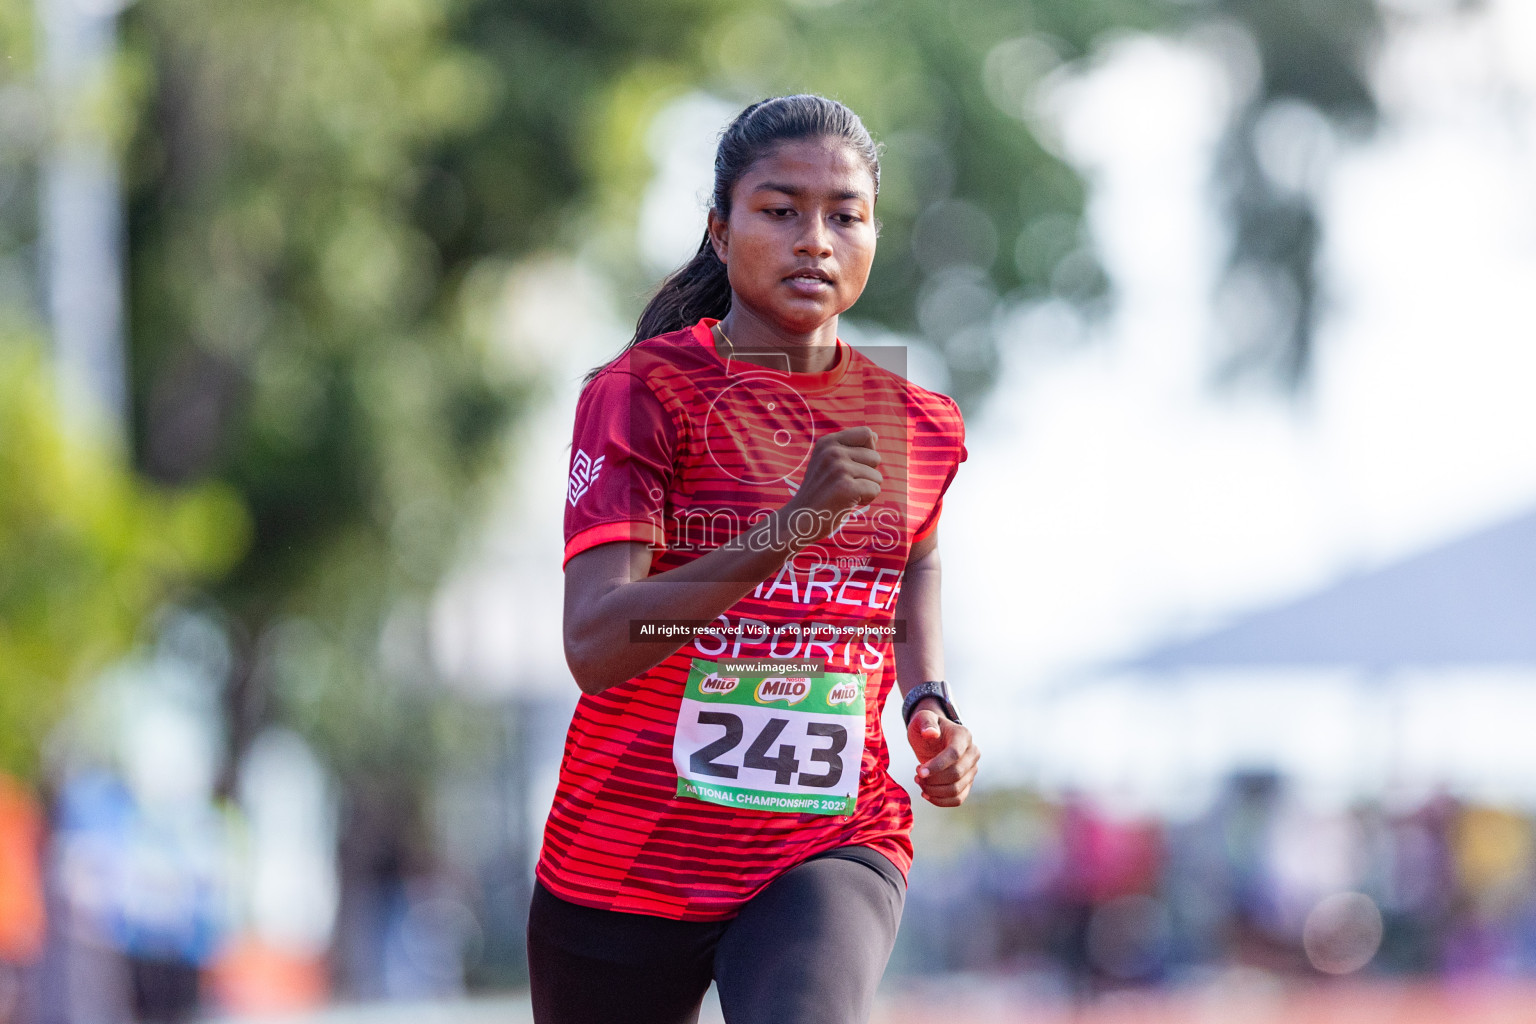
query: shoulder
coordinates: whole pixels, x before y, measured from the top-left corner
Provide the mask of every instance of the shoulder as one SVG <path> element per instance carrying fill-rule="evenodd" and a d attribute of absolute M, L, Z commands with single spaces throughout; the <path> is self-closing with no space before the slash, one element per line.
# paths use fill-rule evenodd
<path fill-rule="evenodd" d="M 905 408 L 907 417 L 919 434 L 934 433 L 951 436 L 963 442 L 965 428 L 963 417 L 956 401 L 949 396 L 924 388 L 854 349 L 854 357 L 861 367 L 866 385 L 898 395 Z"/>
<path fill-rule="evenodd" d="M 651 392 L 663 403 L 697 372 L 703 353 L 691 327 L 632 343 L 594 373 L 583 387 L 583 398 L 590 394 L 611 394 L 617 391 L 632 392 L 641 387 Z"/>
<path fill-rule="evenodd" d="M 612 370 L 627 372 L 643 379 L 692 372 L 706 357 L 695 327 L 687 327 L 678 330 L 649 338 L 633 343 L 603 367 L 603 371 Z"/>
<path fill-rule="evenodd" d="M 950 396 L 923 388 L 907 381 L 909 406 L 921 411 L 926 416 L 949 429 L 964 432 L 964 420 L 957 402 Z"/>

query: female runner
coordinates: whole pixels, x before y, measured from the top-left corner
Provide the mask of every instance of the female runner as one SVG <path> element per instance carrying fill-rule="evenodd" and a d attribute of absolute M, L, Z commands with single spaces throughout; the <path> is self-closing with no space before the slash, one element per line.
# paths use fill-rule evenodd
<path fill-rule="evenodd" d="M 857 115 L 835 101 L 801 94 L 749 106 L 721 134 L 706 235 L 695 258 L 661 285 L 624 353 L 592 374 L 578 404 L 566 514 L 564 646 L 582 695 L 571 725 L 537 873 L 528 937 L 534 1015 L 541 1024 L 693 1022 L 712 979 L 729 1024 L 857 1024 L 866 1020 L 897 931 L 911 858 L 909 797 L 891 777 L 879 713 L 893 684 L 900 685 L 921 794 L 936 806 L 959 806 L 969 794 L 979 755 L 943 683 L 937 533 L 940 500 L 966 451 L 957 406 L 884 369 L 837 339 L 838 317 L 860 297 L 875 253 L 878 151 Z"/>

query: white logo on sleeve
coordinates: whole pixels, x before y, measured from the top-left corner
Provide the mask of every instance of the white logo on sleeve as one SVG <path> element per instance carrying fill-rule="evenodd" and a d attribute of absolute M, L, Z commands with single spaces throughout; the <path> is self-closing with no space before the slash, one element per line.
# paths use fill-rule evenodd
<path fill-rule="evenodd" d="M 602 455 L 593 461 L 583 450 L 578 449 L 575 454 L 569 479 L 568 496 L 569 503 L 574 506 L 595 481 L 606 457 Z"/>

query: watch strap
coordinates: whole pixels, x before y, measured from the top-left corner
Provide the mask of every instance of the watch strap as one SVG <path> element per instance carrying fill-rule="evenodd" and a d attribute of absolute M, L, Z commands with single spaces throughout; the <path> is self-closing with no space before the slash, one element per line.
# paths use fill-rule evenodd
<path fill-rule="evenodd" d="M 919 683 L 906 693 L 903 701 L 902 712 L 904 724 L 909 724 L 919 702 L 930 697 L 938 701 L 946 716 L 956 724 L 963 724 L 952 702 L 947 681 L 938 680 Z"/>

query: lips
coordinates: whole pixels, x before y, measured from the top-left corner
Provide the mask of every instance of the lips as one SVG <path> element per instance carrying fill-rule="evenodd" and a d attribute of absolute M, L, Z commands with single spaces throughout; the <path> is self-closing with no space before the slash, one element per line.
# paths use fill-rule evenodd
<path fill-rule="evenodd" d="M 805 268 L 797 271 L 783 279 L 787 282 L 804 287 L 815 287 L 823 285 L 830 286 L 833 282 L 831 275 L 819 268 Z"/>

